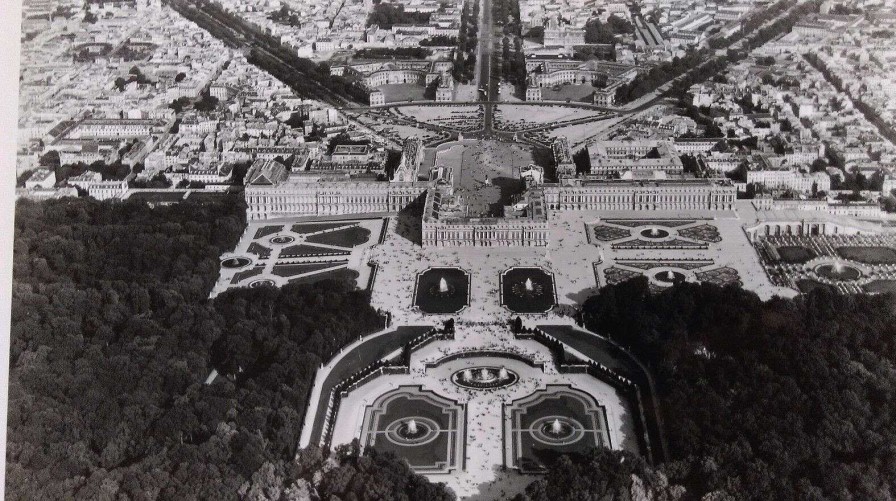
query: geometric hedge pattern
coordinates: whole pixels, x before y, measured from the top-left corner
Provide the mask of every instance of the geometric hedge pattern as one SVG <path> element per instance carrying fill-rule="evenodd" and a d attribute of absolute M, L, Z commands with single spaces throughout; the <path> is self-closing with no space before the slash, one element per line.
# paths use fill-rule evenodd
<path fill-rule="evenodd" d="M 585 225 L 590 237 L 595 242 L 611 242 L 611 247 L 615 249 L 707 249 L 710 243 L 720 243 L 722 239 L 717 227 L 703 220 L 657 219 L 636 219 L 632 220 L 606 219 Z"/>
<path fill-rule="evenodd" d="M 463 465 L 465 430 L 465 418 L 463 405 L 417 386 L 401 386 L 382 395 L 366 408 L 360 442 L 363 448 L 372 447 L 380 452 L 392 452 L 404 459 L 418 473 L 447 473 Z"/>
<path fill-rule="evenodd" d="M 523 473 L 542 473 L 551 460 L 563 454 L 585 453 L 595 447 L 611 448 L 605 408 L 597 403 L 591 395 L 566 385 L 548 385 L 543 389 L 505 405 L 505 438 L 509 443 L 505 450 L 505 461 L 508 467 L 517 467 Z"/>

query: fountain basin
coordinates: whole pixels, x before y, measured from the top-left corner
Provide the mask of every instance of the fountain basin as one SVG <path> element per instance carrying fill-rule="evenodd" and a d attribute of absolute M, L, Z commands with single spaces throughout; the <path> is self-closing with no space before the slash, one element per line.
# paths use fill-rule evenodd
<path fill-rule="evenodd" d="M 862 277 L 862 272 L 857 268 L 848 264 L 840 263 L 832 263 L 828 264 L 823 264 L 815 267 L 813 271 L 819 276 L 834 281 L 853 281 Z"/>
<path fill-rule="evenodd" d="M 426 444 L 435 440 L 438 436 L 440 428 L 438 424 L 433 420 L 429 418 L 421 416 L 413 416 L 411 417 L 399 419 L 389 424 L 386 429 L 386 439 L 396 444 L 406 446 L 418 446 Z"/>
<path fill-rule="evenodd" d="M 534 439 L 544 444 L 555 446 L 569 445 L 582 439 L 585 435 L 584 427 L 576 420 L 566 416 L 547 416 L 534 421 L 531 426 L 529 432 Z"/>
<path fill-rule="evenodd" d="M 684 274 L 680 272 L 672 270 L 667 270 L 665 271 L 660 271 L 653 275 L 653 278 L 662 285 L 672 285 L 687 280 Z"/>
<path fill-rule="evenodd" d="M 247 266 L 252 263 L 252 260 L 249 258 L 241 256 L 236 256 L 225 259 L 220 262 L 222 267 L 231 269 L 240 268 Z"/>
<path fill-rule="evenodd" d="M 659 239 L 666 238 L 671 234 L 667 230 L 660 228 L 651 228 L 645 229 L 640 232 L 640 235 L 646 238 L 655 239 Z"/>
<path fill-rule="evenodd" d="M 458 268 L 449 268 L 432 268 L 420 273 L 417 277 L 416 288 L 414 296 L 414 305 L 425 313 L 440 314 L 456 313 L 468 305 L 469 291 L 469 277 L 466 272 Z"/>
<path fill-rule="evenodd" d="M 519 380 L 519 376 L 513 371 L 503 367 L 485 366 L 459 370 L 452 374 L 451 379 L 455 385 L 466 388 L 479 390 L 494 389 L 506 387 L 516 384 Z"/>
<path fill-rule="evenodd" d="M 295 237 L 287 235 L 279 235 L 272 237 L 269 241 L 270 243 L 278 245 L 283 245 L 291 243 L 295 241 Z"/>
<path fill-rule="evenodd" d="M 516 267 L 505 271 L 501 276 L 501 304 L 514 313 L 543 313 L 548 311 L 555 305 L 555 289 L 552 275 L 539 268 L 533 267 Z"/>

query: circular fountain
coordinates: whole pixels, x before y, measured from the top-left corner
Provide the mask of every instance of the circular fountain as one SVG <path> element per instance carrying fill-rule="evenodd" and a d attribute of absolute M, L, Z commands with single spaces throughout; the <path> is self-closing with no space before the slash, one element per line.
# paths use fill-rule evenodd
<path fill-rule="evenodd" d="M 278 235 L 270 238 L 269 243 L 277 245 L 283 245 L 291 243 L 295 241 L 295 237 L 288 235 Z"/>
<path fill-rule="evenodd" d="M 533 422 L 529 431 L 533 438 L 540 442 L 551 445 L 567 445 L 575 442 L 581 439 L 584 435 L 584 427 L 577 421 L 571 418 L 564 416 L 545 416 Z"/>
<path fill-rule="evenodd" d="M 661 228 L 655 227 L 645 229 L 640 232 L 641 236 L 652 239 L 660 239 L 668 237 L 671 234 L 666 230 Z"/>
<path fill-rule="evenodd" d="M 844 263 L 840 261 L 836 261 L 832 263 L 822 264 L 815 267 L 813 271 L 819 276 L 834 281 L 853 281 L 862 277 L 862 272 L 856 267 Z"/>
<path fill-rule="evenodd" d="M 439 433 L 439 426 L 435 421 L 429 418 L 421 416 L 414 416 L 396 420 L 386 427 L 386 436 L 388 440 L 400 445 L 413 446 L 426 444 L 436 439 Z"/>
<path fill-rule="evenodd" d="M 485 366 L 460 370 L 454 373 L 451 378 L 454 384 L 465 388 L 480 390 L 502 388 L 515 384 L 519 379 L 518 375 L 514 372 L 504 367 L 497 367 Z"/>
<path fill-rule="evenodd" d="M 231 269 L 240 268 L 247 266 L 252 263 L 252 259 L 242 256 L 236 256 L 224 259 L 220 262 L 222 267 Z"/>
<path fill-rule="evenodd" d="M 270 279 L 261 279 L 250 282 L 247 286 L 251 288 L 263 287 L 268 286 L 273 287 L 276 285 L 274 281 Z"/>
<path fill-rule="evenodd" d="M 668 270 L 664 271 L 661 271 L 654 274 L 653 278 L 662 285 L 671 285 L 682 282 L 686 280 L 686 278 L 684 274 L 680 272 L 672 270 Z"/>

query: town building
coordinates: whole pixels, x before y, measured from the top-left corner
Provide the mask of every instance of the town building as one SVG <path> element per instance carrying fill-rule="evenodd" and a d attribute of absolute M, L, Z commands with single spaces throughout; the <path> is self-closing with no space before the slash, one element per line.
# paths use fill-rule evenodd
<path fill-rule="evenodd" d="M 683 170 L 683 164 L 673 143 L 666 141 L 638 140 L 615 140 L 613 141 L 594 141 L 587 146 L 591 176 L 605 176 L 611 174 L 628 171 L 643 171 L 648 172 L 661 171 L 680 174 Z"/>

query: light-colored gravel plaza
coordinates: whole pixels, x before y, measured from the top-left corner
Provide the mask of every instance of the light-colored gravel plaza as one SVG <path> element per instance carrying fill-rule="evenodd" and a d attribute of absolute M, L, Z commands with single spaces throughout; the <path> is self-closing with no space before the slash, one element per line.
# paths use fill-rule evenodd
<path fill-rule="evenodd" d="M 797 293 L 790 288 L 774 286 L 765 274 L 756 252 L 743 230 L 743 225 L 753 223 L 749 218 L 752 212 L 740 204 L 737 212 L 685 211 L 681 212 L 655 211 L 647 213 L 592 211 L 557 213 L 550 220 L 551 232 L 548 248 L 522 247 L 476 247 L 424 249 L 396 232 L 399 222 L 391 219 L 384 243 L 372 249 L 371 256 L 381 267 L 373 288 L 372 305 L 391 312 L 395 321 L 413 323 L 432 321 L 432 315 L 424 315 L 410 310 L 416 274 L 430 267 L 457 266 L 470 273 L 471 305 L 458 315 L 461 320 L 486 322 L 503 321 L 512 314 L 500 305 L 499 274 L 514 266 L 536 266 L 553 273 L 559 304 L 575 305 L 587 298 L 599 286 L 594 269 L 602 277 L 604 269 L 611 267 L 618 261 L 665 261 L 686 259 L 713 262 L 712 268 L 729 267 L 737 271 L 744 288 L 755 292 L 764 299 L 777 295 L 790 297 Z M 627 219 L 634 218 L 649 220 L 700 220 L 717 228 L 721 241 L 707 242 L 705 248 L 699 247 L 679 249 L 661 248 L 614 248 L 611 242 L 589 241 L 587 227 L 602 220 Z M 420 234 L 419 221 L 402 221 L 401 234 Z"/>

